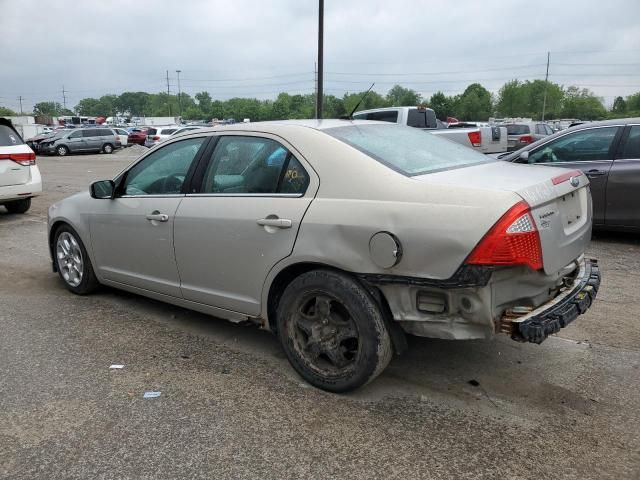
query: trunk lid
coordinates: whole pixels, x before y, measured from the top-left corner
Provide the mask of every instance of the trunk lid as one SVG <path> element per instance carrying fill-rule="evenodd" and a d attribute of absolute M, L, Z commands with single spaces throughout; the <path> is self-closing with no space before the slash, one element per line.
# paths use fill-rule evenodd
<path fill-rule="evenodd" d="M 413 178 L 429 183 L 448 184 L 453 186 L 514 192 L 530 205 L 533 218 L 539 231 L 543 255 L 544 271 L 549 274 L 555 273 L 579 257 L 586 249 L 591 237 L 592 206 L 588 178 L 576 170 L 574 174 L 568 169 L 543 166 L 515 164 L 501 161 L 488 163 L 418 176 Z M 488 206 L 491 196 L 487 197 Z"/>

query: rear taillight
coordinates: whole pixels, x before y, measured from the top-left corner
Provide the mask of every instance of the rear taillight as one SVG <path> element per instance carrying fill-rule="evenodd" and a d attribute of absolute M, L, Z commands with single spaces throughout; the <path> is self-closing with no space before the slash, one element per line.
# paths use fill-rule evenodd
<path fill-rule="evenodd" d="M 468 132 L 468 136 L 471 143 L 474 147 L 478 147 L 481 146 L 481 132 L 479 131 L 471 131 L 473 132 Z"/>
<path fill-rule="evenodd" d="M 543 269 L 542 251 L 539 233 L 536 227 L 528 204 L 523 201 L 518 203 L 505 213 L 477 245 L 467 259 L 465 264 L 486 265 L 526 265 L 535 270 Z"/>
<path fill-rule="evenodd" d="M 153 140 L 156 141 L 160 140 L 160 136 L 153 136 Z"/>
<path fill-rule="evenodd" d="M 36 157 L 35 153 L 32 152 L 28 153 L 18 153 L 0 154 L 0 160 L 10 160 L 24 166 L 30 166 L 36 164 Z"/>
<path fill-rule="evenodd" d="M 522 143 L 529 144 L 534 142 L 534 140 L 533 136 L 529 135 L 524 135 L 519 138 L 520 143 Z"/>

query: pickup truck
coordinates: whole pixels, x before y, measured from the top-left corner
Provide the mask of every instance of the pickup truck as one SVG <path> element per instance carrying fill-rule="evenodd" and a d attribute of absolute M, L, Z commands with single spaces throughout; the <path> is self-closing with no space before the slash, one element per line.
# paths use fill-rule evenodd
<path fill-rule="evenodd" d="M 462 144 L 482 153 L 489 154 L 507 151 L 507 131 L 505 127 L 447 128 L 446 124 L 436 119 L 435 113 L 432 109 L 423 107 L 389 107 L 355 112 L 351 118 L 361 120 L 374 120 L 400 124 L 422 129 L 452 141 Z"/>

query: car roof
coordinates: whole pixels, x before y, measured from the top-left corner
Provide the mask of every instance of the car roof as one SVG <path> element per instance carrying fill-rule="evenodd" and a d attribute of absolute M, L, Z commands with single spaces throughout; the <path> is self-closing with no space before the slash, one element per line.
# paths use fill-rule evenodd
<path fill-rule="evenodd" d="M 392 123 L 379 121 L 359 120 L 327 119 L 303 119 L 301 120 L 283 120 L 245 123 L 239 123 L 227 125 L 218 125 L 214 127 L 203 128 L 196 131 L 199 133 L 229 131 L 238 131 L 242 130 L 251 131 L 262 131 L 268 133 L 277 133 L 283 127 L 297 127 L 311 129 L 320 131 L 332 128 L 359 125 L 371 125 L 373 124 L 386 125 L 397 129 L 398 125 Z"/>

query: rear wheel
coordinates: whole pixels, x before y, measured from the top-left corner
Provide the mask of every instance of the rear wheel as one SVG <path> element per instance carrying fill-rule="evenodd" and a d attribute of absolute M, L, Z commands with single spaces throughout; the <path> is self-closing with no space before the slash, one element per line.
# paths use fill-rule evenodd
<path fill-rule="evenodd" d="M 66 287 L 74 293 L 82 295 L 88 294 L 92 292 L 97 288 L 99 284 L 95 275 L 85 247 L 76 232 L 69 225 L 63 225 L 56 231 L 54 239 L 54 255 L 58 272 Z"/>
<path fill-rule="evenodd" d="M 392 346 L 382 310 L 364 287 L 351 277 L 343 273 L 327 270 L 315 270 L 299 276 L 288 285 L 279 303 L 277 314 L 278 336 L 291 364 L 302 377 L 316 387 L 333 392 L 346 392 L 364 385 L 379 375 L 390 362 L 392 355 Z"/>
<path fill-rule="evenodd" d="M 107 144 L 104 145 L 102 149 L 105 154 L 111 154 L 113 151 L 113 147 L 112 145 L 107 143 Z"/>
<path fill-rule="evenodd" d="M 61 145 L 56 148 L 56 152 L 58 156 L 66 156 L 69 152 L 68 148 L 66 146 L 62 145 Z"/>
<path fill-rule="evenodd" d="M 20 214 L 24 213 L 28 211 L 31 205 L 31 198 L 24 199 L 10 202 L 4 204 L 5 208 L 7 209 L 9 213 L 15 213 Z"/>

